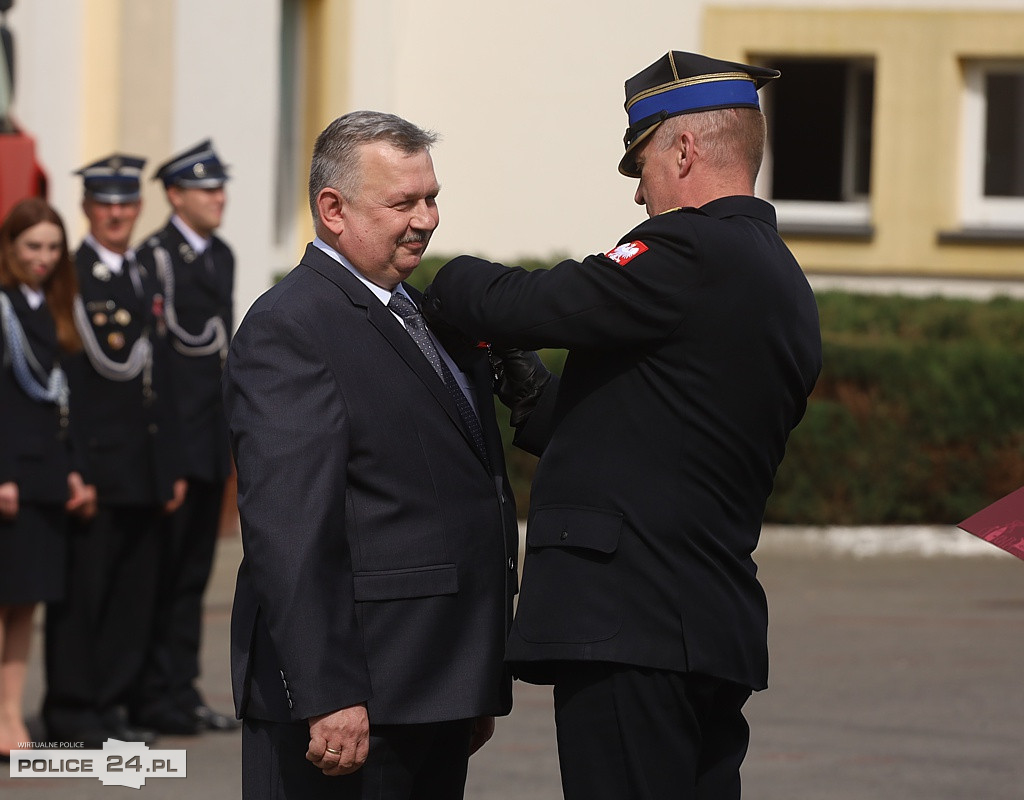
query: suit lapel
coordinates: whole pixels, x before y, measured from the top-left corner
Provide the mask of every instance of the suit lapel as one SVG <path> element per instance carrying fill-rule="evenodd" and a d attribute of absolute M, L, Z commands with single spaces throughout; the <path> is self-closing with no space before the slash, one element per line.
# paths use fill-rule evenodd
<path fill-rule="evenodd" d="M 408 333 L 389 310 L 358 280 L 342 265 L 310 243 L 301 263 L 318 272 L 337 286 L 355 306 L 365 308 L 368 321 L 389 343 L 424 385 L 459 431 L 469 448 L 475 453 L 482 464 L 483 460 L 464 425 L 454 401 L 443 383 Z M 411 296 L 418 301 L 419 292 L 403 284 Z"/>
<path fill-rule="evenodd" d="M 494 405 L 492 366 L 483 351 L 475 351 L 472 363 L 463 369 L 469 377 L 474 391 L 478 415 L 483 431 L 488 458 L 496 471 L 501 474 L 501 466 L 504 462 L 504 454 L 501 437 L 494 414 L 482 410 Z"/>

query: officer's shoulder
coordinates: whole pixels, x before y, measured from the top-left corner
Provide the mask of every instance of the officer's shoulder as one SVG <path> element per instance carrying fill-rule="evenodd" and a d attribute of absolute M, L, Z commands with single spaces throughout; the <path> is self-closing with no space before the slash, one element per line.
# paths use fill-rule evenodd
<path fill-rule="evenodd" d="M 212 246 L 215 250 L 234 256 L 233 248 L 221 237 L 215 233 L 211 238 Z"/>
<path fill-rule="evenodd" d="M 676 208 L 654 216 L 644 220 L 638 224 L 622 238 L 621 242 L 645 242 L 648 247 L 652 247 L 660 240 L 677 238 L 682 231 L 689 229 L 700 216 L 689 213 L 694 209 Z"/>
<path fill-rule="evenodd" d="M 161 229 L 153 232 L 148 236 L 143 239 L 137 248 L 137 253 L 141 253 L 154 250 L 159 247 L 166 247 L 164 238 L 165 234 L 165 230 Z"/>

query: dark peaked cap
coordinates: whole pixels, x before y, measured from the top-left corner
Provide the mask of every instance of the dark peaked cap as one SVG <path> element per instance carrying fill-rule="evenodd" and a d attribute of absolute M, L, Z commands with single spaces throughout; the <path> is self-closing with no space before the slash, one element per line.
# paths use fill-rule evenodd
<path fill-rule="evenodd" d="M 86 196 L 98 202 L 107 204 L 122 203 L 131 203 L 140 199 L 140 177 L 142 169 L 146 162 L 144 158 L 115 153 L 79 169 L 73 173 L 82 176 L 84 192 Z"/>
<path fill-rule="evenodd" d="M 747 107 L 759 109 L 757 90 L 770 80 L 780 77 L 779 71 L 745 64 L 718 60 L 694 53 L 671 51 L 625 83 L 626 108 L 629 124 L 624 139 L 625 153 L 619 165 L 619 172 L 630 177 L 639 177 L 635 159 L 636 149 L 665 119 L 683 114 L 724 108 Z"/>
<path fill-rule="evenodd" d="M 218 188 L 228 180 L 227 168 L 222 163 L 214 150 L 211 139 L 207 139 L 184 151 L 173 156 L 158 168 L 152 178 L 162 180 L 165 188 L 174 185 L 186 188 Z"/>

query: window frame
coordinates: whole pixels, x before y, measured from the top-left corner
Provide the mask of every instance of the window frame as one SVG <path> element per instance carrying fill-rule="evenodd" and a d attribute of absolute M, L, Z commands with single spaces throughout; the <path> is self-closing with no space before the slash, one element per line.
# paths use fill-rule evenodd
<path fill-rule="evenodd" d="M 877 75 L 877 60 L 874 55 L 830 55 L 821 57 L 831 61 L 842 61 L 847 65 L 845 99 L 847 112 L 844 120 L 841 193 L 844 199 L 829 201 L 780 200 L 772 196 L 773 153 L 771 140 L 767 142 L 762 166 L 755 185 L 756 194 L 771 201 L 777 211 L 780 227 L 797 228 L 810 232 L 819 227 L 825 232 L 832 230 L 839 232 L 844 228 L 863 232 L 871 226 L 871 208 L 870 195 L 855 193 L 856 153 L 856 106 L 857 78 L 867 68 Z M 798 54 L 775 53 L 768 57 L 761 57 L 757 63 L 768 64 L 774 61 L 797 60 L 814 60 Z M 772 113 L 770 97 L 766 97 L 762 104 L 767 115 Z M 873 97 L 872 119 L 873 127 L 877 116 Z M 873 161 L 874 135 L 872 131 L 872 153 L 869 158 Z M 868 163 L 869 172 L 873 165 Z"/>
<path fill-rule="evenodd" d="M 994 59 L 973 58 L 961 60 L 963 79 L 963 101 L 961 105 L 961 140 L 960 221 L 963 228 L 982 229 L 1024 229 L 1024 197 L 989 197 L 984 194 L 985 125 L 987 114 L 987 98 L 985 90 L 985 78 L 991 72 L 1015 72 L 1024 76 L 1024 59 Z"/>

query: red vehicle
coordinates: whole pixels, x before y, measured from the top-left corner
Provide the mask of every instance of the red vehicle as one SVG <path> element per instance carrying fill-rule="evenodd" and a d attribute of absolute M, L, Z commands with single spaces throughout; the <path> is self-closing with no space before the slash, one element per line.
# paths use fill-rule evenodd
<path fill-rule="evenodd" d="M 13 38 L 5 23 L 6 13 L 12 6 L 14 0 L 0 0 L 0 219 L 4 218 L 11 207 L 18 201 L 29 196 L 46 196 L 47 190 L 46 175 L 37 160 L 34 139 L 19 128 L 9 113 L 14 83 L 14 55 Z"/>

